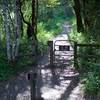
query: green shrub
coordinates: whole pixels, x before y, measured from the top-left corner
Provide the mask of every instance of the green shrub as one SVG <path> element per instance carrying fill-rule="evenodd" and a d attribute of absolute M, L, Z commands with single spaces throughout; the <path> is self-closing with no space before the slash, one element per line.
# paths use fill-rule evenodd
<path fill-rule="evenodd" d="M 47 22 L 42 22 L 38 23 L 38 29 L 37 34 L 38 32 L 37 36 L 38 40 L 38 52 L 40 53 L 46 50 L 47 48 L 47 41 L 51 39 L 56 35 L 59 33 L 60 33 L 61 29 L 59 28 L 60 26 L 60 24 L 58 20 L 52 19 L 53 20 L 49 19 L 48 20 Z"/>
<path fill-rule="evenodd" d="M 100 93 L 100 77 L 95 75 L 92 71 L 91 73 L 88 73 L 87 79 L 85 85 L 84 84 L 84 89 L 86 93 L 92 95 L 92 94 L 96 94 Z"/>
<path fill-rule="evenodd" d="M 0 80 L 6 80 L 10 77 L 17 74 L 18 72 L 23 71 L 26 67 L 27 65 L 29 69 L 29 66 L 33 64 L 34 62 L 32 57 L 30 56 L 25 56 L 23 55 L 30 54 L 29 52 L 28 52 L 30 48 L 29 48 L 25 46 L 26 47 L 22 47 L 20 48 L 20 52 L 22 56 L 23 57 L 18 58 L 18 62 L 17 60 L 16 64 L 12 65 L 14 64 L 9 64 L 7 60 L 6 52 L 5 51 L 7 50 L 0 50 Z"/>
<path fill-rule="evenodd" d="M 45 25 L 41 22 L 42 23 L 38 23 L 38 32 L 37 36 L 38 40 L 38 51 L 39 53 L 43 52 L 46 48 L 47 42 L 50 38 L 53 38 L 53 32 L 51 30 L 51 32 L 46 30 L 45 27 Z"/>

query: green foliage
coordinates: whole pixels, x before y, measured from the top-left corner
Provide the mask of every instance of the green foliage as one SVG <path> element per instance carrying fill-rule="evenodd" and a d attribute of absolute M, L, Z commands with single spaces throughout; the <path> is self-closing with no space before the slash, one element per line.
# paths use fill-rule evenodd
<path fill-rule="evenodd" d="M 72 29 L 70 34 L 69 34 L 71 38 L 71 40 L 78 41 L 76 42 L 82 43 L 84 40 L 84 35 L 83 37 L 82 33 L 78 33 L 77 30 Z"/>
<path fill-rule="evenodd" d="M 82 73 L 84 74 L 82 75 L 86 74 L 84 75 L 86 76 L 81 76 L 86 79 L 86 83 L 84 85 L 84 90 L 87 95 L 98 95 L 100 92 L 100 59 L 96 59 L 93 57 L 86 57 L 89 55 L 93 55 L 99 57 L 100 53 L 99 54 L 100 48 L 93 48 L 83 47 L 82 49 L 82 47 L 78 49 L 78 54 L 82 55 L 80 56 L 82 57 L 78 58 L 78 66 L 79 64 L 78 70 Z M 70 34 L 69 34 L 71 39 L 78 42 L 79 43 L 99 43 L 99 41 L 100 35 L 98 34 L 96 34 L 98 30 L 96 28 L 92 28 L 91 31 L 92 31 L 91 33 L 89 32 L 90 30 L 86 32 L 82 33 L 78 33 L 76 28 L 76 24 L 74 20 L 72 20 L 73 27 Z M 93 34 L 92 35 L 93 30 L 95 30 Z"/>
<path fill-rule="evenodd" d="M 100 48 L 88 47 L 89 48 L 85 47 L 84 48 L 80 48 L 78 53 L 81 54 L 81 57 L 78 59 L 79 69 L 81 72 L 85 73 L 85 77 L 83 75 L 83 78 L 87 78 L 86 79 L 86 83 L 84 85 L 84 90 L 86 94 L 91 95 L 96 95 L 100 93 L 100 59 L 95 58 L 95 56 L 99 57 L 99 52 Z M 89 57 L 89 55 L 94 55 L 94 57 Z"/>
<path fill-rule="evenodd" d="M 45 1 L 47 5 L 47 7 L 54 7 L 58 5 L 59 4 L 60 4 L 59 0 L 47 0 Z"/>
<path fill-rule="evenodd" d="M 10 68 L 12 67 L 8 64 L 2 63 L 0 65 L 0 80 L 5 80 L 9 78 L 7 77 L 10 77 L 13 73 L 13 68 Z"/>
<path fill-rule="evenodd" d="M 92 95 L 100 93 L 100 76 L 97 76 L 93 73 L 88 73 L 88 74 L 85 85 L 83 86 L 85 86 L 84 89 L 87 94 Z"/>
<path fill-rule="evenodd" d="M 38 33 L 37 38 L 38 36 L 38 41 L 44 44 L 45 46 L 47 41 L 51 36 L 52 39 L 53 35 L 53 34 L 52 30 L 51 32 L 46 30 L 45 25 L 46 24 L 40 23 L 38 25 Z"/>
<path fill-rule="evenodd" d="M 8 75 L 10 75 L 12 73 L 12 69 L 9 64 L 5 63 L 7 62 L 6 56 L 4 50 L 0 50 L 0 80 L 4 80 L 7 79 Z"/>
<path fill-rule="evenodd" d="M 69 35 L 70 39 L 79 43 L 80 43 L 84 42 L 85 38 L 83 34 L 84 33 L 79 33 L 77 32 L 76 21 L 75 17 L 73 17 L 70 21 L 72 25 L 72 27 L 71 31 Z"/>
<path fill-rule="evenodd" d="M 82 56 L 78 59 L 79 63 L 79 67 L 82 71 L 87 72 L 91 71 L 94 72 L 95 71 L 96 73 L 96 69 L 98 69 L 100 65 L 99 63 L 100 59 L 98 58 L 100 54 L 99 53 L 100 48 L 96 47 L 98 48 L 94 47 L 80 47 L 78 51 L 78 54 Z"/>
<path fill-rule="evenodd" d="M 29 54 L 29 52 L 27 52 L 31 49 L 26 47 L 29 47 L 25 45 L 26 46 L 22 48 L 21 46 L 20 50 L 21 48 L 20 52 L 22 56 L 22 57 L 19 58 L 17 62 L 18 63 L 13 64 L 9 64 L 6 56 L 6 52 L 5 49 L 1 49 L 0 52 L 0 80 L 6 80 L 10 78 L 10 77 L 15 75 L 22 71 L 23 71 L 28 68 L 30 67 L 28 66 L 32 66 L 34 64 L 33 57 L 29 56 L 24 56 L 25 54 Z"/>
<path fill-rule="evenodd" d="M 39 23 L 38 26 L 38 32 L 37 36 L 38 40 L 38 44 L 39 48 L 38 47 L 39 51 L 40 52 L 41 52 L 46 49 L 45 46 L 46 44 L 47 46 L 47 42 L 50 38 L 54 37 L 53 36 L 52 32 L 50 32 L 45 29 L 45 25 L 43 23 Z"/>
<path fill-rule="evenodd" d="M 37 36 L 38 40 L 38 44 L 39 48 L 38 48 L 40 53 L 44 51 L 45 49 L 46 51 L 47 46 L 46 48 L 47 44 L 47 41 L 51 39 L 61 31 L 59 27 L 60 23 L 58 21 L 52 22 L 55 20 L 51 21 L 53 20 L 48 20 L 48 22 L 46 23 L 40 22 L 42 23 L 38 23 L 38 30 L 37 34 L 38 32 Z"/>

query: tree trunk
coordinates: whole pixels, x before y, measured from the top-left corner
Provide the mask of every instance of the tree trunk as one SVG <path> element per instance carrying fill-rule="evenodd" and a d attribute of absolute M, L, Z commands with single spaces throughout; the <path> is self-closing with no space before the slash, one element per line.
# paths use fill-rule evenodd
<path fill-rule="evenodd" d="M 8 12 L 7 8 L 8 4 L 7 5 L 7 0 L 3 0 L 2 5 L 3 3 L 2 7 L 3 11 L 2 11 L 4 19 L 4 24 L 6 36 L 6 40 L 7 54 L 8 60 L 10 63 L 11 59 L 11 50 L 10 37 L 11 33 L 10 35 L 10 27 L 8 23 L 9 23 L 8 18 Z"/>
<path fill-rule="evenodd" d="M 82 2 L 83 8 L 82 6 L 83 10 L 83 18 L 85 31 L 90 25 L 90 23 L 87 17 L 87 13 L 86 12 L 87 8 L 86 7 L 86 2 L 87 4 L 86 0 L 82 0 Z"/>
<path fill-rule="evenodd" d="M 76 15 L 77 25 L 77 31 L 79 32 L 83 32 L 84 28 L 83 26 L 81 13 L 80 8 L 81 10 L 80 1 L 78 0 L 74 0 L 74 7 L 73 7 Z"/>
<path fill-rule="evenodd" d="M 33 46 L 34 52 L 33 50 L 35 57 L 35 61 L 37 57 L 37 52 L 38 44 L 37 35 L 36 37 L 37 33 L 37 20 L 38 6 L 38 1 L 34 0 L 32 0 L 32 20 L 33 34 Z"/>
<path fill-rule="evenodd" d="M 12 47 L 13 51 L 13 60 L 16 60 L 18 56 L 19 45 L 20 43 L 21 29 L 21 20 L 20 9 L 19 11 L 20 7 L 20 1 L 18 0 L 14 0 L 14 7 L 15 19 L 14 28 L 15 26 L 14 31 L 15 29 L 14 34 L 14 38 L 13 49 Z"/>

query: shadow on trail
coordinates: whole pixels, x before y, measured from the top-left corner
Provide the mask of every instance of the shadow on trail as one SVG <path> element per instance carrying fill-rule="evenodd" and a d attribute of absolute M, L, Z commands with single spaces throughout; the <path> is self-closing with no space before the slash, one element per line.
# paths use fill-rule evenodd
<path fill-rule="evenodd" d="M 0 86 L 0 100 L 30 100 L 30 87 L 25 75 L 26 74 L 21 74 L 23 75 L 17 78 L 12 78 L 11 80 L 3 82 L 3 84 L 1 81 Z M 28 97 L 25 97 L 26 96 Z"/>
<path fill-rule="evenodd" d="M 69 100 L 69 97 L 72 92 L 73 89 L 78 86 L 79 80 L 80 79 L 73 79 L 70 83 L 65 92 L 61 97 L 59 100 Z"/>
<path fill-rule="evenodd" d="M 63 75 L 65 74 L 69 75 L 70 73 L 68 68 L 64 68 L 63 67 L 61 68 L 60 68 L 56 67 L 58 68 L 42 67 L 40 72 L 41 74 L 37 77 L 39 77 L 37 86 L 38 90 L 37 88 L 37 95 L 38 93 L 37 97 L 39 97 L 41 95 L 42 98 L 43 96 L 44 100 L 67 100 L 68 97 L 73 89 L 77 86 L 79 81 L 78 78 L 79 77 L 73 76 L 67 76 Z"/>

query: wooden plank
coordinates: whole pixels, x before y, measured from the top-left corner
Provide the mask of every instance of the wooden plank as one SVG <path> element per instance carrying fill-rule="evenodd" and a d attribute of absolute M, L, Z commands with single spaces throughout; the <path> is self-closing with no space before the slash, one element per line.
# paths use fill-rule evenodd
<path fill-rule="evenodd" d="M 77 54 L 77 57 L 86 57 L 91 58 L 89 57 L 96 58 L 100 58 L 100 55 L 87 55 Z"/>
<path fill-rule="evenodd" d="M 54 56 L 74 56 L 74 54 L 70 55 L 69 54 L 67 55 L 58 55 L 54 54 Z"/>
<path fill-rule="evenodd" d="M 54 49 L 54 52 L 59 51 L 59 50 Z M 65 52 L 69 52 L 73 51 L 74 53 L 74 50 L 69 50 L 71 51 L 67 51 Z M 61 52 L 61 51 L 60 50 L 60 52 Z"/>
<path fill-rule="evenodd" d="M 100 44 L 77 44 L 77 46 L 86 47 L 100 47 Z"/>
<path fill-rule="evenodd" d="M 70 44 L 63 44 L 65 45 L 60 44 L 56 44 L 53 46 L 57 47 L 55 46 L 74 46 Z"/>

